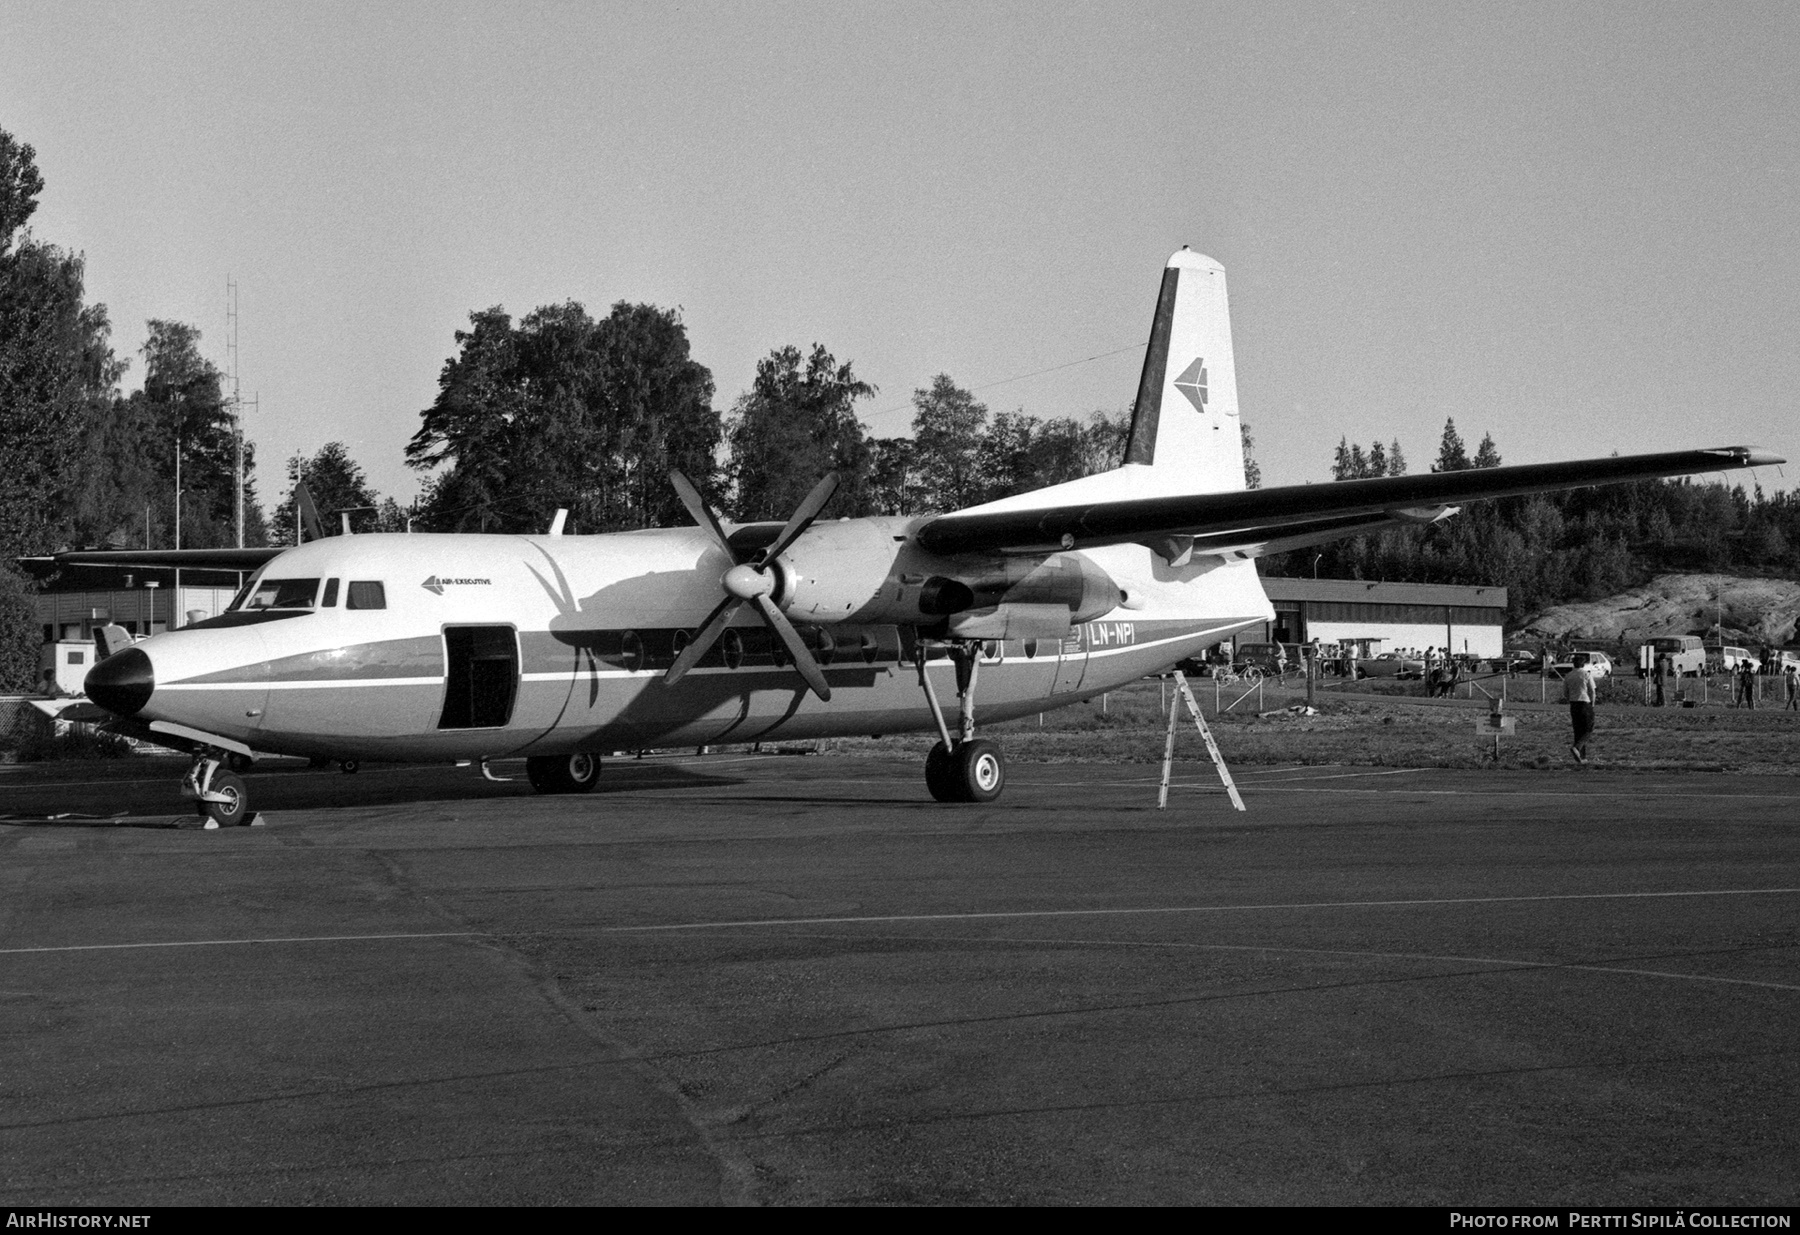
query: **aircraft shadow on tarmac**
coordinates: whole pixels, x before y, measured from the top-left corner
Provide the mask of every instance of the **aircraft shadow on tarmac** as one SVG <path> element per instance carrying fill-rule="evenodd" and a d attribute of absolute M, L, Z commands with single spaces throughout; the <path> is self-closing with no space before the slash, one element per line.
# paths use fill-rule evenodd
<path fill-rule="evenodd" d="M 297 769 L 251 772 L 245 777 L 256 811 L 322 810 L 537 796 L 519 766 L 515 780 L 489 781 L 473 770 L 434 766 L 392 767 L 372 765 L 355 775 Z M 178 776 L 150 779 L 9 787 L 8 812 L 0 815 L 0 826 L 115 827 L 167 827 L 198 820 L 193 804 L 178 795 Z M 599 783 L 586 795 L 570 796 L 566 801 L 624 792 L 726 787 L 740 783 L 740 778 L 722 772 L 701 772 L 688 765 L 620 760 L 608 763 Z M 495 774 L 511 776 L 516 769 L 500 767 Z"/>

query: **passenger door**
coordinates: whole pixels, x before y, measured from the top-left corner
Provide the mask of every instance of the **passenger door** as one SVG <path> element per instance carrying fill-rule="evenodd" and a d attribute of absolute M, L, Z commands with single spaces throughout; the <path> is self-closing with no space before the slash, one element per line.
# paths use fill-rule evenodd
<path fill-rule="evenodd" d="M 510 722 L 519 686 L 519 653 L 516 629 L 510 625 L 498 626 L 446 626 L 443 630 L 446 653 L 445 693 L 438 729 L 502 728 Z"/>

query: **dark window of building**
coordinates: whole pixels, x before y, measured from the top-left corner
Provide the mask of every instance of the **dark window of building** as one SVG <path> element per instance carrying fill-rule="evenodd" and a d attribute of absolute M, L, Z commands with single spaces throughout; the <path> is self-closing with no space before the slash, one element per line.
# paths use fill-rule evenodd
<path fill-rule="evenodd" d="M 385 595 L 384 584 L 379 581 L 352 581 L 349 586 L 346 608 L 352 610 L 372 610 L 385 609 Z"/>

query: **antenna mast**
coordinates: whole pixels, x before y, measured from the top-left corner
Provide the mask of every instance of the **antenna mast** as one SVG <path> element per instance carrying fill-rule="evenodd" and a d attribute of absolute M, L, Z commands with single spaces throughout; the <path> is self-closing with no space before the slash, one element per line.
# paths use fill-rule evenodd
<path fill-rule="evenodd" d="M 234 523 L 236 547 L 245 547 L 245 496 L 246 478 L 243 412 L 245 405 L 256 407 L 259 399 L 243 400 L 240 392 L 238 333 L 238 284 L 227 274 L 226 347 L 230 388 L 229 401 L 233 432 L 234 458 Z"/>

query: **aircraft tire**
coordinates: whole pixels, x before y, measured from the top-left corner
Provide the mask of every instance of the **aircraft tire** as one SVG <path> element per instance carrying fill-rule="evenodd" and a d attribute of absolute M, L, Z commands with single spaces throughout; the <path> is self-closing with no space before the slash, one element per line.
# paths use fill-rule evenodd
<path fill-rule="evenodd" d="M 995 743 L 984 740 L 973 740 L 962 744 L 955 753 L 954 773 L 959 800 L 978 803 L 992 802 L 1000 797 L 1005 785 L 1006 775 L 1004 760 L 1000 749 Z"/>
<path fill-rule="evenodd" d="M 957 780 L 955 755 L 940 741 L 934 745 L 927 758 L 925 773 L 927 787 L 934 800 L 941 802 L 951 802 L 967 800 L 960 795 Z"/>
<path fill-rule="evenodd" d="M 539 793 L 586 793 L 597 784 L 601 774 L 601 761 L 599 756 L 589 753 L 577 753 L 568 755 L 527 757 L 527 778 Z"/>
<path fill-rule="evenodd" d="M 249 799 L 246 787 L 241 778 L 232 773 L 221 770 L 214 773 L 210 783 L 210 790 L 228 795 L 229 801 L 221 802 L 203 801 L 198 804 L 200 811 L 204 816 L 213 820 L 221 827 L 237 826 L 246 820 Z"/>

